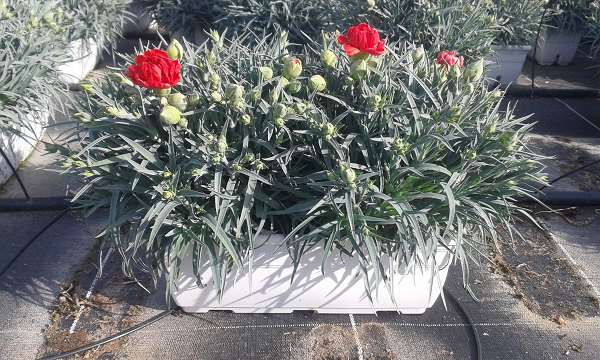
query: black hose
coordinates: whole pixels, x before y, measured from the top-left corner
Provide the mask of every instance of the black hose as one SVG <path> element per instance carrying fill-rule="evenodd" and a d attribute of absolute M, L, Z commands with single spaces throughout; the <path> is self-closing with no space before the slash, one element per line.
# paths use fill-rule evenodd
<path fill-rule="evenodd" d="M 179 306 L 172 309 L 166 310 L 140 323 L 125 330 L 105 338 L 90 343 L 82 347 L 63 353 L 40 358 L 39 360 L 53 360 L 62 359 L 79 354 L 121 338 L 144 328 L 170 315 L 179 310 Z"/>
<path fill-rule="evenodd" d="M 597 164 L 600 163 L 600 159 L 597 159 L 597 160 L 579 167 L 575 169 L 563 174 L 552 180 L 547 184 L 549 185 L 545 185 L 539 189 L 540 191 L 546 188 L 556 182 L 562 179 L 572 175 L 580 171 Z"/>
<path fill-rule="evenodd" d="M 469 326 L 471 330 L 475 343 L 474 343 L 476 355 L 476 360 L 483 360 L 482 352 L 482 348 L 479 333 L 474 323 L 468 313 L 462 305 L 451 292 L 446 292 L 448 298 L 452 300 L 461 314 L 466 319 Z"/>
<path fill-rule="evenodd" d="M 63 211 L 55 217 L 34 236 L 26 243 L 6 266 L 4 266 L 0 272 L 0 279 L 16 261 L 39 237 L 49 228 L 53 225 L 65 215 L 68 211 L 68 209 Z"/>

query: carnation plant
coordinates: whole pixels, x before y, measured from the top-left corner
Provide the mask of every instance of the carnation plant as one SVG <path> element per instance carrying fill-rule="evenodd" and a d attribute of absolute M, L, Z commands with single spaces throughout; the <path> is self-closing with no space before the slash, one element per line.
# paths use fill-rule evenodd
<path fill-rule="evenodd" d="M 9 134 L 26 137 L 29 141 L 36 141 L 31 137 L 37 124 L 31 122 L 39 120 L 37 116 L 27 116 L 47 107 L 49 98 L 61 90 L 62 86 L 59 82 L 55 70 L 60 63 L 67 60 L 64 52 L 65 34 L 52 20 L 48 14 L 52 14 L 56 2 L 20 1 L 8 1 L 0 0 L 0 31 L 3 35 L 0 40 L 0 131 Z"/>
<path fill-rule="evenodd" d="M 85 183 L 74 199 L 88 214 L 107 206 L 109 214 L 103 235 L 121 252 L 125 274 L 134 277 L 138 271 L 150 272 L 156 279 L 165 272 L 171 281 L 176 276 L 182 259 L 188 252 L 192 254 L 195 274 L 201 285 L 199 270 L 205 263 L 211 265 L 213 286 L 221 290 L 236 272 L 252 271 L 252 252 L 259 236 L 280 233 L 286 236 L 282 246 L 288 249 L 296 268 L 307 249 L 321 247 L 324 261 L 341 254 L 358 258 L 367 290 L 382 282 L 389 282 L 392 272 L 429 262 L 442 247 L 451 251 L 462 266 L 466 286 L 470 263 L 485 257 L 485 248 L 496 240 L 498 228 L 507 228 L 510 234 L 519 234 L 512 224 L 514 215 L 528 213 L 514 202 L 516 197 L 530 196 L 541 181 L 539 158 L 527 147 L 526 134 L 532 125 L 513 115 L 513 106 L 501 107 L 502 91 L 489 89 L 483 81 L 483 60 L 468 61 L 452 50 L 437 54 L 406 43 L 385 43 L 375 29 L 361 23 L 338 38 L 325 34 L 323 43 L 313 43 L 303 48 L 289 46 L 285 32 L 258 39 L 224 38 L 214 31 L 203 45 L 171 43 L 165 50 L 143 49 L 136 55 L 123 55 L 123 67 L 96 83 L 79 99 L 74 116 L 81 122 L 72 146 L 63 148 L 65 171 L 77 175 Z M 382 258 L 393 258 L 394 267 L 387 271 Z"/>
<path fill-rule="evenodd" d="M 126 21 L 131 21 L 131 15 L 127 11 L 133 0 L 95 0 L 91 1 L 71 0 L 61 0 L 61 10 L 69 20 L 68 26 L 69 36 L 69 40 L 88 39 L 94 39 L 99 44 L 103 44 L 107 45 L 111 42 L 116 40 L 121 34 L 121 29 Z"/>
<path fill-rule="evenodd" d="M 530 45 L 534 42 L 540 25 L 543 21 L 544 8 L 546 4 L 546 0 L 524 0 L 520 1 L 498 0 L 492 0 L 490 7 L 490 12 L 495 18 L 497 23 L 498 29 L 494 44 L 499 45 Z"/>
<path fill-rule="evenodd" d="M 585 17 L 589 10 L 593 0 L 551 0 L 548 5 L 549 11 L 549 16 L 548 25 L 557 29 L 573 32 L 581 32 L 585 27 Z"/>

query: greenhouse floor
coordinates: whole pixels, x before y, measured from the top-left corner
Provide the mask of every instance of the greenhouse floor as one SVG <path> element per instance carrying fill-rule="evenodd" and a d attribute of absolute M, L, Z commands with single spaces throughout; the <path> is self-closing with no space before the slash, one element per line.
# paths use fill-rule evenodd
<path fill-rule="evenodd" d="M 600 305 L 597 291 L 600 287 L 600 214 L 597 208 L 574 208 L 566 207 L 556 214 L 533 208 L 545 231 L 522 224 L 526 241 L 512 247 L 506 242 L 490 255 L 491 261 L 471 270 L 470 282 L 479 302 L 475 302 L 462 287 L 460 267 L 453 267 L 446 285 L 446 309 L 441 299 L 423 315 L 403 315 L 392 313 L 373 315 L 325 315 L 308 312 L 297 312 L 290 314 L 256 315 L 215 312 L 204 314 L 173 314 L 133 334 L 89 351 L 85 356 L 92 359 L 398 359 L 597 359 L 600 352 Z M 95 281 L 100 256 L 95 236 L 102 223 L 102 214 L 83 220 L 77 212 L 55 211 L 0 212 L 0 345 L 0 359 L 31 359 L 68 351 L 136 325 L 168 309 L 164 289 L 160 287 L 149 294 L 120 274 L 119 254 L 101 254 L 106 259 L 101 277 Z M 556 157 L 547 161 L 549 177 L 553 178 L 600 157 L 600 98 L 526 98 L 508 98 L 518 101 L 517 114 L 535 113 L 531 120 L 536 122 L 530 143 L 544 154 Z M 20 174 L 32 197 L 64 196 L 69 185 L 50 164 L 53 158 L 39 148 L 20 168 Z M 600 167 L 588 169 L 557 183 L 553 189 L 571 191 L 600 191 Z M 23 198 L 15 178 L 0 188 L 0 200 Z"/>

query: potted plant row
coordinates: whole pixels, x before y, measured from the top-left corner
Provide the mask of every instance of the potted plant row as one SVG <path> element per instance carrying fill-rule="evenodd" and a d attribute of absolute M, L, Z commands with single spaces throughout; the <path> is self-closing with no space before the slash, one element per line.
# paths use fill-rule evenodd
<path fill-rule="evenodd" d="M 535 51 L 535 60 L 541 65 L 551 65 L 556 64 L 565 66 L 572 62 L 576 54 L 585 24 L 585 14 L 589 11 L 592 1 L 590 0 L 557 0 L 549 3 L 548 7 L 549 19 L 546 25 L 542 30 L 539 36 Z"/>
<path fill-rule="evenodd" d="M 497 27 L 496 34 L 492 48 L 493 54 L 485 60 L 488 64 L 486 75 L 504 85 L 508 85 L 516 81 L 520 74 L 528 54 L 539 30 L 542 20 L 545 1 L 541 0 L 530 0 L 516 1 L 494 0 L 490 6 L 490 12 L 496 20 Z"/>
<path fill-rule="evenodd" d="M 331 312 L 371 313 L 382 309 L 421 314 L 440 297 L 449 266 L 459 261 L 468 288 L 469 268 L 497 238 L 499 226 L 518 234 L 512 223 L 514 214 L 527 212 L 515 203 L 515 197 L 531 194 L 542 180 L 539 159 L 526 145 L 526 135 L 531 125 L 513 115 L 511 107 L 501 109 L 502 91 L 489 89 L 483 78 L 483 59 L 466 63 L 458 53 L 448 50 L 435 54 L 405 43 L 387 43 L 368 24 L 358 24 L 338 37 L 323 34 L 323 42 L 301 48 L 290 46 L 285 33 L 275 33 L 260 39 L 226 38 L 213 31 L 201 46 L 174 41 L 164 49 L 143 49 L 135 56 L 123 55 L 123 69 L 93 83 L 77 102 L 74 115 L 80 122 L 80 131 L 61 150 L 65 172 L 78 176 L 84 185 L 73 198 L 88 214 L 105 206 L 110 211 L 102 235 L 121 252 L 125 274 L 135 279 L 147 271 L 157 283 L 164 276 L 174 301 L 186 311 L 199 312 L 223 308 L 239 312 L 286 312 L 303 309 Z"/>

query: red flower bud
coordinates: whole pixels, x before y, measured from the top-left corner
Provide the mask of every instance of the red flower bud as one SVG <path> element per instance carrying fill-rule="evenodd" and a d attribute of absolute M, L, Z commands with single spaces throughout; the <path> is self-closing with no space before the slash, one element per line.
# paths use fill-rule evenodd
<path fill-rule="evenodd" d="M 177 85 L 180 80 L 180 70 L 181 66 L 178 60 L 171 60 L 166 52 L 158 49 L 153 49 L 136 56 L 135 63 L 128 67 L 127 75 L 136 85 L 150 89 L 166 89 Z"/>
<path fill-rule="evenodd" d="M 438 54 L 436 59 L 436 63 L 444 66 L 448 68 L 455 66 L 462 68 L 464 65 L 464 59 L 462 56 L 458 56 L 456 52 L 448 50 L 442 51 Z"/>
<path fill-rule="evenodd" d="M 352 57 L 361 53 L 369 54 L 374 56 L 378 56 L 384 53 L 385 49 L 385 42 L 380 39 L 379 34 L 376 30 L 365 23 L 363 23 L 350 27 L 347 31 L 345 35 L 340 35 L 337 40 L 342 45 L 347 56 Z"/>

